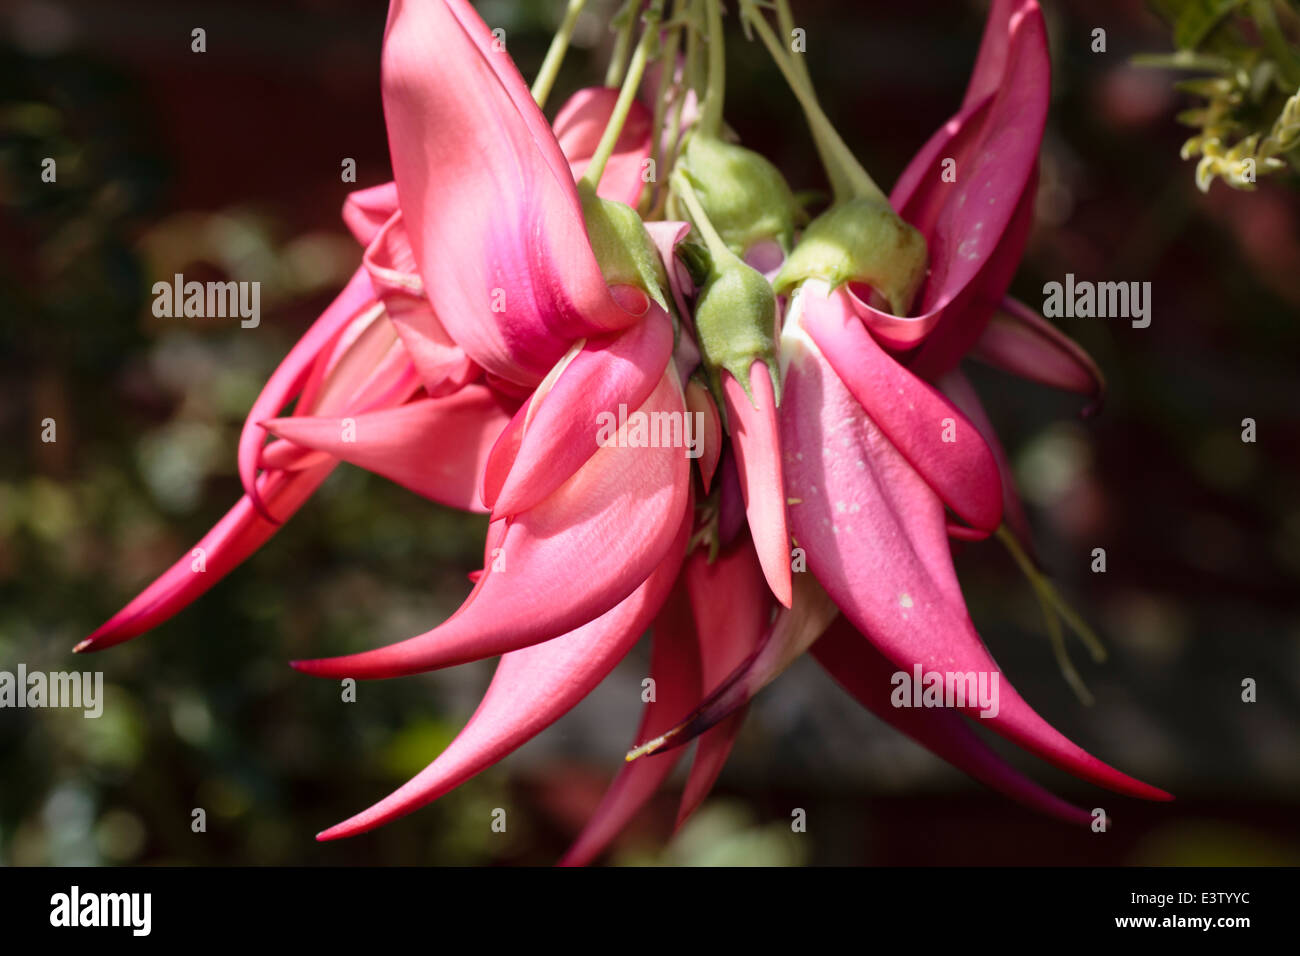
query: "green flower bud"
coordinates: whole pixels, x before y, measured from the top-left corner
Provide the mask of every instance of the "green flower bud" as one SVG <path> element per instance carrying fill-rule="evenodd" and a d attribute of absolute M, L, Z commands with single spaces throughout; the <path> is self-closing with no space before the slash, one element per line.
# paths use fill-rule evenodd
<path fill-rule="evenodd" d="M 721 370 L 726 370 L 740 383 L 751 398 L 750 369 L 756 359 L 767 363 L 779 401 L 780 379 L 775 350 L 776 295 L 764 276 L 738 259 L 729 257 L 718 263 L 697 296 L 694 318 L 699 347 L 718 409 L 724 408 L 720 376 Z"/>
<path fill-rule="evenodd" d="M 605 281 L 611 285 L 629 285 L 641 289 L 655 302 L 667 311 L 672 311 L 663 291 L 668 285 L 668 277 L 657 251 L 639 215 L 626 204 L 600 197 L 584 183 L 578 186 L 589 240 Z"/>
<path fill-rule="evenodd" d="M 795 223 L 800 211 L 794 196 L 778 169 L 761 155 L 749 149 L 697 133 L 691 139 L 677 166 L 687 175 L 707 216 L 728 247 L 739 256 L 743 256 L 756 242 L 775 239 L 785 252 L 791 248 Z"/>
<path fill-rule="evenodd" d="M 872 199 L 858 198 L 833 207 L 810 224 L 772 283 L 777 292 L 784 293 L 808 278 L 821 278 L 836 286 L 848 281 L 869 284 L 887 300 L 894 314 L 905 315 L 926 275 L 928 255 L 925 240 L 918 230 L 903 220 L 888 205 Z"/>

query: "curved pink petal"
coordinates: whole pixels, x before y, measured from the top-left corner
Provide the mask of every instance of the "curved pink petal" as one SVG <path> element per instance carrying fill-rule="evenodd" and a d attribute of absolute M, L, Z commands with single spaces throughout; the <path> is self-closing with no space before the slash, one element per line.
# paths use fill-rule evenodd
<path fill-rule="evenodd" d="M 686 383 L 685 398 L 688 414 L 695 416 L 692 420 L 703 422 L 703 427 L 695 437 L 699 444 L 697 461 L 705 494 L 709 492 L 724 444 L 721 421 L 717 407 L 709 390 L 697 380 L 691 379 Z"/>
<path fill-rule="evenodd" d="M 327 361 L 320 362 L 305 386 L 295 409 L 300 414 L 328 415 L 340 413 L 368 411 L 381 404 L 400 404 L 421 387 L 410 356 L 397 336 L 396 329 L 379 306 L 353 321 L 334 344 Z"/>
<path fill-rule="evenodd" d="M 751 653 L 688 714 L 656 737 L 644 741 L 627 756 L 629 760 L 680 748 L 698 736 L 722 724 L 747 705 L 752 698 L 778 676 L 818 639 L 839 612 L 834 603 L 810 574 L 798 574 L 794 580 L 794 596 L 791 608 L 779 607 Z"/>
<path fill-rule="evenodd" d="M 331 659 L 293 662 L 296 669 L 319 676 L 369 678 L 401 676 L 513 651 L 576 629 L 613 607 L 639 586 L 668 553 L 689 498 L 689 470 L 681 448 L 628 447 L 624 429 L 619 441 L 601 449 L 554 493 L 530 511 L 502 521 L 501 562 L 491 562 L 463 606 L 442 625 L 422 635 L 379 649 Z M 640 411 L 682 412 L 681 388 L 668 374 Z"/>
<path fill-rule="evenodd" d="M 401 406 L 344 417 L 290 417 L 267 422 L 265 427 L 275 435 L 304 448 L 314 449 L 379 474 L 431 500 L 467 511 L 487 512 L 478 494 L 477 481 L 489 451 L 510 418 L 513 407 L 485 385 L 469 385 L 448 397 L 420 399 Z"/>
<path fill-rule="evenodd" d="M 499 494 L 489 503 L 495 516 L 510 516 L 531 508 L 554 491 L 597 451 L 603 423 L 616 423 L 607 430 L 612 437 L 621 413 L 638 409 L 662 379 L 673 348 L 673 330 L 666 312 L 654 305 L 645 321 L 621 333 L 593 338 L 570 359 L 544 395 L 541 389 L 530 404 L 521 434 L 508 437 L 502 451 L 510 454 L 509 463 L 494 463 L 496 470 L 507 469 Z M 672 439 L 656 432 L 654 438 Z M 683 448 L 684 435 L 676 447 Z"/>
<path fill-rule="evenodd" d="M 827 672 L 864 707 L 941 758 L 987 786 L 1033 809 L 1071 824 L 1086 825 L 1093 819 L 1087 810 L 1074 806 L 1052 794 L 1010 766 L 978 736 L 958 714 L 942 708 L 898 708 L 891 705 L 892 678 L 897 669 L 841 616 L 810 649 L 810 653 Z"/>
<path fill-rule="evenodd" d="M 668 727 L 676 716 L 696 702 L 700 696 L 698 643 L 692 623 L 689 602 L 680 587 L 670 594 L 653 625 L 651 673 L 655 689 L 655 700 L 645 705 L 638 733 L 638 739 L 657 734 Z M 595 859 L 654 794 L 673 769 L 682 752 L 658 755 L 623 765 L 585 827 L 558 865 L 563 866 L 583 866 Z"/>
<path fill-rule="evenodd" d="M 855 315 L 843 287 L 827 295 L 825 282 L 813 281 L 803 284 L 798 303 L 801 308 L 798 320 L 862 409 L 948 506 L 975 529 L 991 533 L 1001 522 L 1003 496 L 997 462 L 984 437 L 950 401 L 887 354 Z"/>
<path fill-rule="evenodd" d="M 576 91 L 557 113 L 553 126 L 554 135 L 571 168 L 574 181 L 579 180 L 585 173 L 605 130 L 620 92 L 615 88 L 591 87 Z M 634 99 L 612 153 L 607 162 L 597 189 L 598 195 L 637 208 L 644 184 L 644 164 L 651 154 L 653 115 L 640 101 Z"/>
<path fill-rule="evenodd" d="M 363 259 L 377 296 L 383 303 L 389 319 L 401 338 L 430 396 L 437 397 L 451 392 L 477 377 L 478 367 L 452 337 L 429 305 L 402 214 L 398 212 L 391 217 L 375 235 Z"/>
<path fill-rule="evenodd" d="M 784 353 L 790 361 L 782 423 L 788 490 L 800 503 L 791 508 L 792 533 L 807 553 L 808 566 L 846 616 L 893 663 L 906 671 L 918 664 L 928 671 L 998 674 L 998 713 L 985 718 L 989 728 L 1074 775 L 1131 796 L 1169 800 L 1166 793 L 1118 772 L 1073 744 L 1036 714 L 1002 675 L 970 622 L 951 561 L 942 502 L 862 408 L 812 342 L 795 334 L 783 336 Z"/>
<path fill-rule="evenodd" d="M 1029 554 L 1037 560 L 1031 528 L 1006 454 L 976 392 L 969 381 L 959 369 L 954 369 L 938 381 L 940 389 L 964 413 L 983 436 L 997 463 L 1003 495 L 1003 520 Z"/>
<path fill-rule="evenodd" d="M 75 648 L 79 652 L 100 650 L 118 644 L 156 627 L 202 595 L 267 541 L 319 486 L 333 469 L 335 462 L 331 461 L 302 471 L 265 473 L 256 479 L 261 500 L 275 519 L 263 519 L 247 494 L 183 557 L 140 594 Z"/>
<path fill-rule="evenodd" d="M 925 144 L 898 180 L 890 198 L 895 209 L 927 238 L 931 271 L 911 317 L 890 316 L 857 299 L 855 307 L 869 327 L 891 347 L 902 349 L 925 343 L 913 362 L 918 374 L 931 379 L 952 367 L 978 336 L 1005 290 L 1023 251 L 1031 219 L 1039 148 L 1045 123 L 1050 87 L 1050 64 L 1042 13 L 1033 2 L 999 3 L 991 12 L 976 68 L 961 111 Z M 945 160 L 955 160 L 956 182 L 944 181 Z"/>
<path fill-rule="evenodd" d="M 750 531 L 758 557 L 772 592 L 780 603 L 789 608 L 792 596 L 790 546 L 786 515 L 786 494 L 782 473 L 781 446 L 774 389 L 768 366 L 761 360 L 755 360 L 748 371 L 753 401 L 739 382 L 727 372 L 722 373 L 722 388 Z"/>
<path fill-rule="evenodd" d="M 275 415 L 300 392 L 311 374 L 314 364 L 327 344 L 359 315 L 376 307 L 374 293 L 365 270 L 358 269 L 344 289 L 293 347 L 268 380 L 251 408 L 241 432 L 237 453 L 238 473 L 250 504 L 266 518 L 272 517 L 262 506 L 256 480 L 260 449 L 268 436 L 259 423 Z"/>
<path fill-rule="evenodd" d="M 701 690 L 707 694 L 715 689 L 754 652 L 768 626 L 773 605 L 769 597 L 763 572 L 751 542 L 746 537 L 727 553 L 720 554 L 711 565 L 704 551 L 697 551 L 688 559 L 683 575 L 690 601 L 699 645 Z M 707 797 L 729 755 L 746 713 L 743 707 L 701 735 L 682 796 L 676 824 L 681 825 Z"/>
<path fill-rule="evenodd" d="M 535 386 L 575 340 L 631 326 L 640 316 L 627 312 L 611 296 L 588 241 L 581 207 L 567 161 L 513 64 L 471 7 L 460 0 L 394 1 L 390 6 L 382 62 L 382 88 L 394 173 L 418 270 L 434 312 L 458 345 L 484 370 L 516 384 Z"/>
<path fill-rule="evenodd" d="M 282 439 L 275 439 L 262 447 L 259 459 L 259 467 L 264 470 L 298 471 L 330 460 L 330 455 L 297 445 Z"/>
<path fill-rule="evenodd" d="M 1028 306 L 1007 296 L 975 344 L 970 357 L 1031 381 L 1093 398 L 1084 415 L 1091 414 L 1100 408 L 1105 393 L 1105 380 L 1099 368 L 1084 349 Z"/>
<path fill-rule="evenodd" d="M 344 222 L 357 240 L 364 247 L 370 244 L 380 229 L 398 209 L 398 199 L 395 181 L 355 191 L 348 195 L 343 205 L 342 216 Z"/>
<path fill-rule="evenodd" d="M 317 840 L 330 840 L 357 835 L 389 822 L 430 803 L 498 761 L 541 732 L 590 693 L 636 643 L 662 607 L 679 572 L 690 527 L 689 511 L 680 523 L 677 539 L 665 559 L 637 590 L 613 608 L 582 627 L 554 639 L 502 655 L 491 684 L 471 719 L 443 753 L 409 782 L 377 804 L 318 835 Z"/>

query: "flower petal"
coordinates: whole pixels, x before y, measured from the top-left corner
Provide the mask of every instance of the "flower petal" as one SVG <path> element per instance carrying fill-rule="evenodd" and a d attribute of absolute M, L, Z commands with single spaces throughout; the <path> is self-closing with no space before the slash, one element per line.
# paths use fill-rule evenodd
<path fill-rule="evenodd" d="M 395 181 L 356 191 L 349 194 L 343 205 L 342 216 L 344 222 L 362 246 L 368 246 L 380 229 L 398 209 L 398 199 Z"/>
<path fill-rule="evenodd" d="M 651 672 L 656 692 L 655 699 L 645 705 L 637 739 L 658 733 L 669 725 L 674 718 L 697 701 L 700 695 L 698 644 L 692 623 L 689 601 L 680 586 L 668 598 L 653 625 Z M 600 854 L 651 797 L 673 769 L 680 755 L 679 750 L 676 754 L 661 755 L 623 765 L 585 827 L 558 865 L 563 866 L 584 866 Z"/>
<path fill-rule="evenodd" d="M 614 435 L 620 410 L 638 409 L 662 379 L 673 348 L 673 330 L 667 314 L 654 305 L 645 321 L 621 333 L 593 338 L 571 358 L 561 359 L 565 366 L 550 387 L 533 398 L 520 436 L 511 435 L 501 450 L 511 456 L 500 492 L 490 504 L 496 516 L 510 516 L 531 508 L 554 491 L 597 451 L 603 422 L 614 421 L 607 434 Z M 494 462 L 494 471 L 500 471 L 504 462 Z"/>
<path fill-rule="evenodd" d="M 363 260 L 378 298 L 383 302 L 386 312 L 418 370 L 427 392 L 434 398 L 447 394 L 477 377 L 478 367 L 447 331 L 430 306 L 419 274 L 403 216 L 399 211 L 378 231 L 367 249 Z"/>
<path fill-rule="evenodd" d="M 457 344 L 483 369 L 515 384 L 536 385 L 575 340 L 631 326 L 639 317 L 624 310 L 611 296 L 588 241 L 581 207 L 567 161 L 512 61 L 471 7 L 462 0 L 394 1 L 390 7 L 383 52 L 382 89 L 395 178 L 418 270 L 433 310 Z M 492 209 L 485 214 L 484 197 L 491 197 Z"/>
<path fill-rule="evenodd" d="M 903 349 L 925 342 L 920 353 L 909 363 L 920 376 L 931 380 L 953 366 L 976 339 L 1006 289 L 1022 254 L 1031 221 L 1039 148 L 1045 123 L 1050 89 L 1050 63 L 1042 15 L 1035 2 L 1021 2 L 1010 8 L 1002 1 L 991 12 L 980 54 L 963 109 L 924 145 L 900 177 L 890 197 L 894 209 L 926 236 L 931 270 L 912 317 L 890 316 L 859 300 L 854 304 L 868 326 L 892 348 Z M 955 172 L 956 182 L 943 175 L 946 168 Z"/>
<path fill-rule="evenodd" d="M 1101 371 L 1084 349 L 1028 306 L 1007 296 L 975 344 L 971 357 L 1031 381 L 1093 398 L 1084 415 L 1094 414 L 1101 407 L 1105 391 L 1105 382 Z"/>
<path fill-rule="evenodd" d="M 397 407 L 343 417 L 291 417 L 265 422 L 268 431 L 301 447 L 314 449 L 379 474 L 425 497 L 449 506 L 480 513 L 488 511 L 478 495 L 477 478 L 494 442 L 509 421 L 513 408 L 506 400 L 482 384 L 469 385 L 448 397 L 420 399 Z"/>
<path fill-rule="evenodd" d="M 425 634 L 376 650 L 330 659 L 293 662 L 296 669 L 319 676 L 370 678 L 399 676 L 448 666 L 512 651 L 572 631 L 608 610 L 637 588 L 668 553 L 689 496 L 689 469 L 681 448 L 628 447 L 623 429 L 618 442 L 601 449 L 558 490 L 534 508 L 502 523 L 505 528 L 498 561 L 492 562 L 464 604 L 448 621 Z M 682 412 L 681 391 L 670 370 L 640 411 Z"/>
<path fill-rule="evenodd" d="M 202 595 L 267 541 L 319 486 L 333 469 L 335 462 L 331 461 L 303 471 L 265 473 L 256 478 L 260 499 L 273 516 L 273 520 L 263 519 L 247 494 L 183 557 L 140 594 L 75 648 L 79 652 L 101 650 L 125 641 L 156 627 Z"/>
<path fill-rule="evenodd" d="M 394 820 L 433 801 L 506 756 L 554 722 L 585 697 L 633 647 L 660 610 L 679 572 L 691 521 L 689 511 L 680 522 L 677 540 L 662 563 L 632 594 L 604 614 L 585 625 L 558 638 L 502 655 L 490 686 L 472 717 L 447 749 L 413 779 L 376 805 L 319 834 L 317 840 L 330 840 L 357 835 Z"/>
<path fill-rule="evenodd" d="M 554 136 L 568 161 L 575 181 L 584 175 L 606 128 L 620 93 L 617 88 L 591 87 L 576 91 L 558 112 L 553 125 Z M 607 162 L 597 189 L 598 195 L 637 208 L 644 185 L 644 162 L 651 154 L 653 115 L 640 101 L 634 99 L 613 151 Z"/>
<path fill-rule="evenodd" d="M 944 708 L 897 708 L 891 704 L 892 678 L 898 670 L 841 616 L 810 649 L 812 656 L 851 695 L 880 719 L 902 732 L 941 758 L 987 786 L 1033 809 L 1071 824 L 1087 825 L 1092 819 L 1088 812 L 1055 796 L 1010 766 L 976 734 L 958 714 Z"/>
<path fill-rule="evenodd" d="M 939 388 L 964 413 L 983 436 L 997 463 L 1003 495 L 1003 518 L 1007 526 L 1030 555 L 1037 561 L 1031 528 L 1006 454 L 975 390 L 959 369 L 953 369 L 939 381 Z"/>
<path fill-rule="evenodd" d="M 1031 709 L 999 671 L 969 619 L 951 561 L 942 502 L 860 406 L 810 339 L 787 333 L 781 343 L 790 363 L 785 392 L 786 413 L 782 421 L 789 492 L 801 502 L 791 508 L 792 532 L 807 555 L 808 566 L 846 616 L 894 664 L 907 671 L 917 664 L 928 670 L 999 674 L 999 713 L 985 719 L 989 728 L 1074 775 L 1125 794 L 1152 799 L 1169 799 L 1168 795 L 1111 768 L 1066 739 Z"/>
<path fill-rule="evenodd" d="M 842 287 L 828 295 L 825 281 L 805 282 L 792 308 L 796 320 L 816 344 L 840 380 L 892 444 L 958 516 L 984 533 L 996 529 L 1002 517 L 1002 492 L 996 459 L 980 432 L 950 401 L 887 354 L 858 320 Z"/>
<path fill-rule="evenodd" d="M 741 385 L 730 373 L 722 373 L 722 388 L 750 532 L 762 567 L 772 592 L 783 605 L 789 608 L 792 597 L 790 545 L 786 514 L 786 495 L 782 472 L 780 436 L 773 382 L 767 365 L 761 360 L 755 360 L 748 371 L 753 401 Z"/>
<path fill-rule="evenodd" d="M 710 564 L 704 551 L 697 551 L 688 559 L 683 575 L 690 601 L 699 645 L 701 689 L 707 694 L 715 689 L 754 652 L 767 629 L 773 607 L 762 570 L 751 541 L 747 537 Z M 700 737 L 680 804 L 677 821 L 679 827 L 706 798 L 729 755 L 744 718 L 746 709 L 741 708 Z"/>
<path fill-rule="evenodd" d="M 256 480 L 260 449 L 268 436 L 259 423 L 275 415 L 302 390 L 324 348 L 356 317 L 376 308 L 375 296 L 368 277 L 364 270 L 359 269 L 339 295 L 299 340 L 269 378 L 248 414 L 239 439 L 237 457 L 239 476 L 251 506 L 266 519 L 271 519 L 271 515 L 262 505 Z"/>

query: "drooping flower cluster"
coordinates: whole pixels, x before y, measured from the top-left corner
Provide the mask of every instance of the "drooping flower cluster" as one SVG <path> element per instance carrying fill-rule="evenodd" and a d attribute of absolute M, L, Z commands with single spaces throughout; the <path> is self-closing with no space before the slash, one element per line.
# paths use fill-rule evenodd
<path fill-rule="evenodd" d="M 1133 797 L 1167 796 L 1105 765 L 1057 733 L 1010 687 L 972 626 L 952 566 L 950 538 L 978 540 L 997 532 L 1027 562 L 1028 532 L 1001 447 L 958 362 L 971 355 L 1044 383 L 1099 398 L 1101 377 L 1081 350 L 1025 307 L 1003 298 L 1027 240 L 1048 97 L 1047 43 L 1034 0 L 995 0 L 962 107 L 918 152 L 887 198 L 875 187 L 819 107 L 799 55 L 789 52 L 754 2 L 739 11 L 771 52 L 803 107 L 835 196 L 811 218 L 770 163 L 725 135 L 722 19 L 717 1 L 643 5 L 640 42 L 623 44 L 612 87 L 580 90 L 548 125 L 542 110 L 575 18 L 569 15 L 533 88 L 465 0 L 393 0 L 384 41 L 382 87 L 395 182 L 353 193 L 342 215 L 365 251 L 356 276 L 277 368 L 247 418 L 237 456 L 245 496 L 202 541 L 205 574 L 185 558 L 76 648 L 98 651 L 142 633 L 181 610 L 266 541 L 341 461 L 369 469 L 441 504 L 490 515 L 482 569 L 460 610 L 426 633 L 380 649 L 293 665 L 317 677 L 390 678 L 501 655 L 491 687 L 463 731 L 417 778 L 321 838 L 360 834 L 431 802 L 521 745 L 577 704 L 650 628 L 655 699 L 647 705 L 634 750 L 565 862 L 593 860 L 670 773 L 686 741 L 698 738 L 679 819 L 700 805 L 724 764 L 751 698 L 806 649 L 864 706 L 981 781 L 1035 808 L 1076 823 L 1091 819 L 1011 769 L 969 728 L 968 716 L 1074 775 Z M 996 707 L 965 697 L 949 708 L 894 707 L 896 676 L 917 671 L 992 676 Z M 780 1 L 776 28 L 788 35 L 794 21 Z"/>

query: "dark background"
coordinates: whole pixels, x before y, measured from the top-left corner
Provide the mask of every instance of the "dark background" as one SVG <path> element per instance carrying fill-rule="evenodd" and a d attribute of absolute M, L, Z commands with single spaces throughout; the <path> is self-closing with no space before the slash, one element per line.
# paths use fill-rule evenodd
<path fill-rule="evenodd" d="M 66 711 L 0 710 L 0 863 L 551 863 L 593 807 L 634 733 L 648 651 L 643 644 L 586 703 L 513 757 L 419 813 L 359 839 L 318 846 L 312 834 L 379 799 L 429 762 L 465 722 L 492 672 L 491 661 L 417 678 L 361 684 L 357 703 L 342 704 L 337 685 L 294 674 L 285 661 L 386 643 L 425 630 L 456 608 L 480 559 L 484 519 L 453 514 L 348 465 L 253 559 L 163 628 L 100 656 L 74 659 L 69 649 L 191 546 L 239 495 L 234 448 L 242 419 L 265 377 L 351 272 L 361 254 L 339 222 L 341 158 L 356 158 L 359 187 L 391 178 L 377 82 L 385 3 L 356 0 L 117 2 L 12 0 L 0 15 L 0 670 L 102 668 L 109 700 L 99 721 Z M 1103 415 L 1082 421 L 1079 402 L 978 366 L 969 369 L 1013 458 L 1046 564 L 1112 651 L 1101 667 L 1071 647 L 1097 704 L 1081 706 L 1056 667 L 1031 590 L 996 542 L 966 547 L 957 560 L 973 616 L 998 660 L 1027 699 L 1063 732 L 1108 762 L 1179 796 L 1171 805 L 1145 805 L 1093 789 L 1004 746 L 1012 761 L 1058 792 L 1114 818 L 1109 833 L 1075 832 L 990 794 L 862 712 L 807 659 L 760 696 L 710 803 L 669 843 L 676 791 L 666 793 L 615 848 L 615 862 L 1295 864 L 1300 861 L 1300 618 L 1300 405 L 1295 396 L 1300 271 L 1295 180 L 1266 179 L 1257 192 L 1196 191 L 1173 115 L 1187 103 L 1166 74 L 1129 68 L 1130 54 L 1171 48 L 1165 27 L 1136 2 L 1046 3 L 1055 72 L 1036 228 L 1012 290 L 1034 304 L 1049 279 L 1151 280 L 1155 315 L 1147 330 L 1103 318 L 1058 321 L 1097 358 L 1111 385 Z M 983 4 L 794 2 L 825 109 L 882 186 L 958 106 L 982 28 Z M 803 121 L 777 72 L 731 21 L 727 119 L 748 144 L 777 161 L 797 190 L 823 186 Z M 150 284 L 173 273 L 262 281 L 262 326 L 151 316 Z M 481 4 L 530 78 L 560 14 L 558 2 Z M 592 0 L 547 112 L 604 74 L 611 3 Z M 58 185 L 39 182 L 44 156 L 58 158 Z M 789 833 L 791 808 L 808 810 L 808 834 Z M 1089 573 L 1091 548 L 1107 548 L 1108 572 Z M 508 808 L 508 833 L 490 832 L 492 808 Z M 207 53 L 189 52 L 193 27 L 207 29 Z M 1242 678 L 1258 681 L 1258 703 L 1240 701 Z M 190 832 L 193 807 L 207 809 L 207 833 Z M 40 442 L 43 418 L 57 419 L 58 442 Z M 1258 442 L 1240 441 L 1244 417 L 1257 420 Z M 1096 26 L 1107 30 L 1107 53 L 1089 51 Z"/>

